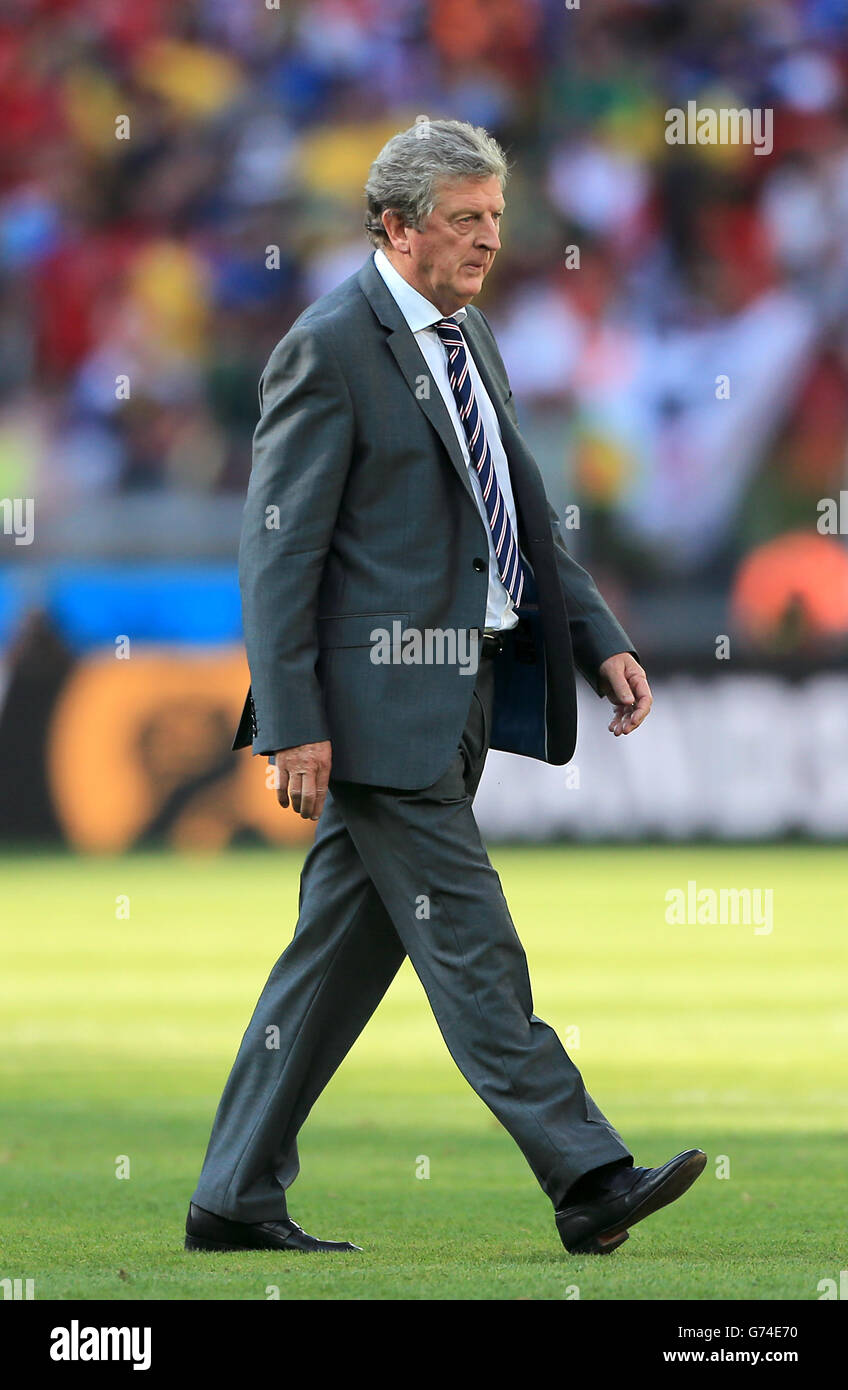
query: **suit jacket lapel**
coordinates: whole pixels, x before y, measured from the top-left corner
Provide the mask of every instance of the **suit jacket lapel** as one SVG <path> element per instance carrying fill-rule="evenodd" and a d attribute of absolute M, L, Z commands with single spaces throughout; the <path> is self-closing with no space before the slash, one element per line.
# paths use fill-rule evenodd
<path fill-rule="evenodd" d="M 426 362 L 400 309 L 370 257 L 358 274 L 359 283 L 379 320 L 389 331 L 386 341 L 396 359 L 414 398 L 440 437 L 465 490 L 476 507 L 475 496 L 454 427 L 441 394 L 430 374 Z M 426 378 L 428 387 L 426 394 L 421 393 L 422 378 Z"/>

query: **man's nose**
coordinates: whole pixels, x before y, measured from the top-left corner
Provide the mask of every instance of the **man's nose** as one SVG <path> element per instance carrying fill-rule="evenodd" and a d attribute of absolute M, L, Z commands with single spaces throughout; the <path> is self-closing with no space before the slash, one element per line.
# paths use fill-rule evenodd
<path fill-rule="evenodd" d="M 481 246 L 492 251 L 497 251 L 501 244 L 497 224 L 492 217 L 486 221 L 481 222 L 479 229 L 478 242 Z"/>

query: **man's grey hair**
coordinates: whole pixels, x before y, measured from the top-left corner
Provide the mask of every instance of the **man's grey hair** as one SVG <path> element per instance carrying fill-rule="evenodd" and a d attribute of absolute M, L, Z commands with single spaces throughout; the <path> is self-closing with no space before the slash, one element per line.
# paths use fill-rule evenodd
<path fill-rule="evenodd" d="M 442 185 L 458 180 L 499 178 L 502 192 L 508 176 L 508 163 L 503 149 L 485 129 L 462 121 L 420 117 L 413 126 L 391 137 L 372 163 L 365 186 L 367 206 L 365 229 L 372 244 L 383 248 L 390 243 L 381 219 L 386 209 L 398 213 L 407 225 L 418 231 L 436 206 Z"/>

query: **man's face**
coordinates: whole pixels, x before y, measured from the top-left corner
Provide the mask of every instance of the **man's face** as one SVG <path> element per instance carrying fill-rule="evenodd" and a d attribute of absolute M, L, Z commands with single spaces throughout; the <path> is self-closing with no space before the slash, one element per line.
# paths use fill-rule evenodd
<path fill-rule="evenodd" d="M 499 224 L 505 206 L 499 179 L 493 176 L 484 180 L 466 179 L 443 183 L 437 190 L 436 206 L 419 231 L 409 228 L 395 214 L 385 213 L 383 221 L 392 243 L 385 253 L 407 281 L 446 316 L 468 304 L 479 292 L 500 247 Z"/>

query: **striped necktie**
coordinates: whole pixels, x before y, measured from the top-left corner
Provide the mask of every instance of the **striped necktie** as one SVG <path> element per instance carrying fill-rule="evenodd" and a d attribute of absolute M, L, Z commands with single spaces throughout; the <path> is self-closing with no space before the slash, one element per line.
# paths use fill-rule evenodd
<path fill-rule="evenodd" d="M 433 325 L 447 351 L 449 379 L 467 437 L 471 459 L 478 473 L 501 580 L 516 610 L 520 603 L 524 585 L 524 573 L 515 536 L 498 482 L 493 461 L 475 396 L 464 338 L 457 322 L 451 318 L 444 318 Z"/>

